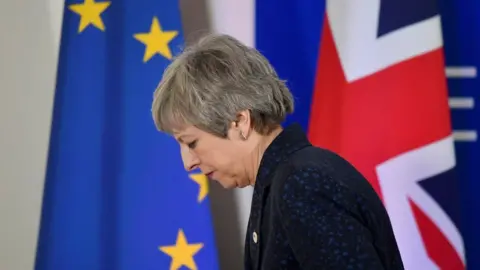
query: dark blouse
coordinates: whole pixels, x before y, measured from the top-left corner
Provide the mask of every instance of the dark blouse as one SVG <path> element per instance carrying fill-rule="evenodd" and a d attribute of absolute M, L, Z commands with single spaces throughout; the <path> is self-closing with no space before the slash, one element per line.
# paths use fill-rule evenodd
<path fill-rule="evenodd" d="M 293 124 L 285 129 L 272 143 L 265 152 L 261 162 L 254 189 L 252 204 L 245 245 L 245 270 L 260 269 L 264 270 L 297 269 L 333 269 L 337 270 L 348 269 L 404 269 L 388 215 L 380 199 L 368 182 L 354 167 L 337 155 L 329 151 L 312 146 L 298 124 Z"/>

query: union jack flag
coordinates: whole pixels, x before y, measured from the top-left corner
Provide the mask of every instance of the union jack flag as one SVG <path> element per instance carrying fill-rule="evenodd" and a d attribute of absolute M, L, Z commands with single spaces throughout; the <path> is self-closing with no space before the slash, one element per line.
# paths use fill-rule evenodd
<path fill-rule="evenodd" d="M 365 1 L 345 0 L 327 0 L 326 13 L 314 87 L 309 125 L 309 135 L 313 143 L 333 150 L 352 162 L 369 180 L 381 197 L 389 213 L 405 267 L 410 270 L 446 269 L 450 270 L 465 269 L 465 253 L 462 235 L 459 229 L 459 202 L 456 190 L 455 167 L 456 163 L 449 108 L 440 20 L 436 0 L 369 0 Z"/>

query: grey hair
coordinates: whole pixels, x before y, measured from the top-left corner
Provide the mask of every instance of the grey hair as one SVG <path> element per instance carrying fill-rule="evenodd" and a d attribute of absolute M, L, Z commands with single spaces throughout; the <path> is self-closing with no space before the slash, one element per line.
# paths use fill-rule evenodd
<path fill-rule="evenodd" d="M 177 56 L 164 72 L 163 76 L 154 93 L 152 108 L 152 114 L 157 130 L 172 134 L 174 129 L 187 125 L 193 125 L 200 129 L 220 137 L 226 138 L 228 130 L 232 122 L 237 120 L 238 113 L 244 110 L 249 110 L 253 129 L 263 135 L 267 134 L 284 121 L 287 115 L 293 112 L 294 108 L 293 96 L 283 80 L 279 79 L 275 71 L 266 58 L 253 48 L 248 47 L 231 36 L 220 34 L 209 34 L 191 46 L 187 47 L 181 54 Z"/>

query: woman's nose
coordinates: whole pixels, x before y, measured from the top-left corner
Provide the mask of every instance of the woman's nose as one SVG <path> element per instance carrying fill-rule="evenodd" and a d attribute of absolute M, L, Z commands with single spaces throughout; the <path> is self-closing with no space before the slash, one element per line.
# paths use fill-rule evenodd
<path fill-rule="evenodd" d="M 181 153 L 182 157 L 182 160 L 186 171 L 191 171 L 197 169 L 199 165 L 199 160 L 194 153 L 191 152 L 189 148 L 185 149 L 187 147 L 183 148 L 182 149 Z"/>

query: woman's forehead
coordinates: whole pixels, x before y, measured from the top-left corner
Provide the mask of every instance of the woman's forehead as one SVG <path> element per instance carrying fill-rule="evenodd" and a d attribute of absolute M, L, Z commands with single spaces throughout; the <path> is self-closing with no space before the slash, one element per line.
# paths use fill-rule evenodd
<path fill-rule="evenodd" d="M 186 138 L 191 137 L 198 136 L 201 131 L 199 129 L 192 125 L 185 125 L 187 126 L 177 127 L 173 129 L 172 130 L 173 135 L 178 139 L 179 138 Z"/>

